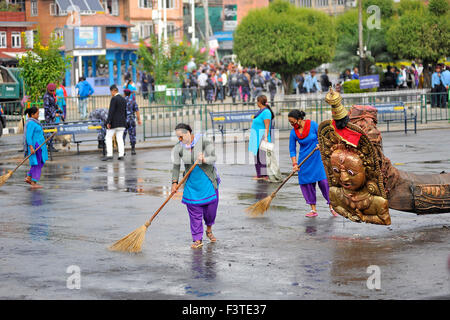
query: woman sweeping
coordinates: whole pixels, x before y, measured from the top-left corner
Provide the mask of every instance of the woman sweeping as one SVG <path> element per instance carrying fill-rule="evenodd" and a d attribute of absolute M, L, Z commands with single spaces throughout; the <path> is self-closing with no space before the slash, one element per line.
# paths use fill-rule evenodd
<path fill-rule="evenodd" d="M 256 176 L 252 179 L 261 180 L 268 180 L 266 164 L 266 152 L 260 149 L 261 141 L 271 142 L 271 130 L 274 118 L 274 114 L 267 102 L 267 98 L 264 94 L 257 97 L 257 104 L 260 109 L 254 116 L 251 126 L 249 144 L 249 151 L 253 153 L 255 157 L 255 162 Z"/>
<path fill-rule="evenodd" d="M 44 133 L 39 121 L 38 122 L 39 114 L 39 110 L 35 107 L 31 107 L 25 111 L 29 118 L 26 123 L 24 133 L 24 149 L 27 156 L 35 151 L 39 146 L 45 142 Z M 45 144 L 29 158 L 31 168 L 26 177 L 25 182 L 29 183 L 33 189 L 42 188 L 42 186 L 37 183 L 40 179 L 41 175 L 41 171 L 44 164 L 48 159 L 48 154 L 47 147 Z"/>
<path fill-rule="evenodd" d="M 202 220 L 204 220 L 206 225 L 206 236 L 213 242 L 217 241 L 212 232 L 212 226 L 215 222 L 219 199 L 218 188 L 220 181 L 214 164 L 216 160 L 215 152 L 213 143 L 205 136 L 201 134 L 192 134 L 191 126 L 181 123 L 176 126 L 175 131 L 178 138 L 179 142 L 172 150 L 173 162 L 172 190 L 173 193 L 178 185 L 181 162 L 183 160 L 186 173 L 197 159 L 200 163 L 193 169 L 186 182 L 184 188 L 182 203 L 186 205 L 189 214 L 191 231 L 193 242 L 191 248 L 196 249 L 202 247 L 203 224 Z"/>
<path fill-rule="evenodd" d="M 318 143 L 318 124 L 310 119 L 304 120 L 306 114 L 304 111 L 296 110 L 291 110 L 288 115 L 288 119 L 293 128 L 290 134 L 290 141 L 289 146 L 291 161 L 292 159 L 293 170 L 300 171 L 298 175 L 299 182 L 302 193 L 306 201 L 311 207 L 311 211 L 306 214 L 307 217 L 314 217 L 318 215 L 316 207 L 316 181 L 322 193 L 330 208 L 330 211 L 333 216 L 338 216 L 330 204 L 329 193 L 329 187 L 324 167 L 321 158 L 320 152 L 316 151 L 311 157 L 304 162 L 300 169 L 297 165 L 315 148 Z M 299 142 L 300 149 L 297 160 L 296 148 Z"/>

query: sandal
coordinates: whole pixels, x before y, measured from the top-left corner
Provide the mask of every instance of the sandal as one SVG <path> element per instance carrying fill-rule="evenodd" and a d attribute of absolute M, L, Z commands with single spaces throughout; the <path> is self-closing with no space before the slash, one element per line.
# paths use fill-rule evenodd
<path fill-rule="evenodd" d="M 198 240 L 194 242 L 191 246 L 192 249 L 197 249 L 202 247 L 203 245 L 203 244 L 202 240 Z"/>
<path fill-rule="evenodd" d="M 32 183 L 31 177 L 29 176 L 28 176 L 24 179 L 24 183 L 25 182 L 31 185 Z"/>
<path fill-rule="evenodd" d="M 216 242 L 217 240 L 214 236 L 211 230 L 210 232 L 206 231 L 206 233 L 206 234 L 208 238 L 209 238 L 211 242 Z"/>
<path fill-rule="evenodd" d="M 338 217 L 340 215 L 332 208 L 330 208 L 330 210 L 331 214 L 335 217 Z"/>
<path fill-rule="evenodd" d="M 306 217 L 313 217 L 318 216 L 318 213 L 315 211 L 312 210 L 306 214 Z"/>

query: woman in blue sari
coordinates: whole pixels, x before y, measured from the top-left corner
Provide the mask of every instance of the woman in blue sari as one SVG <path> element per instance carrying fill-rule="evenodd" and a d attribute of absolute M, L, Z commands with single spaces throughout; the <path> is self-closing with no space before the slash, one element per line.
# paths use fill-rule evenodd
<path fill-rule="evenodd" d="M 261 141 L 272 142 L 272 137 L 271 130 L 273 126 L 274 113 L 267 102 L 267 98 L 264 94 L 257 97 L 257 104 L 260 109 L 254 116 L 251 126 L 249 144 L 249 151 L 255 155 L 255 162 L 256 176 L 252 179 L 261 180 L 268 180 L 266 164 L 266 152 L 260 149 Z"/>
<path fill-rule="evenodd" d="M 318 124 L 310 119 L 304 119 L 306 115 L 304 111 L 296 110 L 291 110 L 288 115 L 288 119 L 293 128 L 290 134 L 290 140 L 289 147 L 290 155 L 294 171 L 298 171 L 298 178 L 301 191 L 307 204 L 311 205 L 311 211 L 306 214 L 307 217 L 314 217 L 318 215 L 316 207 L 316 183 L 317 183 L 328 205 L 333 216 L 339 216 L 332 207 L 330 203 L 328 182 L 321 156 L 319 151 L 314 152 L 311 157 L 306 160 L 301 167 L 297 166 L 311 153 L 318 143 Z M 301 146 L 297 158 L 297 143 Z"/>
<path fill-rule="evenodd" d="M 30 170 L 27 174 L 25 181 L 30 184 L 32 189 L 42 188 L 42 186 L 37 183 L 40 179 L 41 175 L 41 171 L 44 164 L 48 159 L 48 155 L 47 146 L 43 143 L 45 142 L 44 133 L 39 121 L 38 122 L 39 114 L 39 110 L 35 107 L 31 107 L 25 111 L 29 118 L 27 121 L 24 131 L 24 147 L 26 151 L 26 156 L 33 154 L 29 159 L 30 166 L 31 166 Z M 39 150 L 35 151 L 42 143 L 43 145 Z"/>

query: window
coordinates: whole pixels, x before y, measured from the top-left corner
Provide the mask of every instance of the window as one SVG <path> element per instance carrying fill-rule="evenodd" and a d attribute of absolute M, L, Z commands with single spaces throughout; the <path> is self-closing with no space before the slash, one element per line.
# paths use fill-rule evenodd
<path fill-rule="evenodd" d="M 110 15 L 118 16 L 119 14 L 119 7 L 118 0 L 103 0 L 103 6 L 106 12 L 112 14 Z"/>
<path fill-rule="evenodd" d="M 165 0 L 166 2 L 166 9 L 174 9 L 176 4 L 176 0 Z"/>
<path fill-rule="evenodd" d="M 31 0 L 31 16 L 36 16 L 38 15 L 38 11 L 37 0 Z"/>
<path fill-rule="evenodd" d="M 7 0 L 7 3 L 9 3 L 9 5 L 13 5 L 17 8 L 18 8 L 20 12 L 24 12 L 25 10 L 25 0 Z"/>
<path fill-rule="evenodd" d="M 168 37 L 174 37 L 174 38 L 178 36 L 178 29 L 175 23 L 168 23 L 167 26 L 167 31 Z"/>
<path fill-rule="evenodd" d="M 139 38 L 145 39 L 150 37 L 154 32 L 154 28 L 153 24 L 144 23 L 140 23 L 142 24 L 139 24 Z"/>
<path fill-rule="evenodd" d="M 50 3 L 49 5 L 50 9 L 50 15 L 53 16 L 63 16 L 67 15 L 67 11 L 60 10 L 60 8 L 57 2 L 55 1 L 54 3 Z"/>
<path fill-rule="evenodd" d="M 128 32 L 127 28 L 120 28 L 121 38 L 122 43 L 127 43 L 128 41 Z"/>
<path fill-rule="evenodd" d="M 338 5 L 345 5 L 345 0 L 336 0 L 338 1 Z"/>
<path fill-rule="evenodd" d="M 300 0 L 300 7 L 311 7 L 312 5 L 312 0 Z"/>
<path fill-rule="evenodd" d="M 324 7 L 328 6 L 328 0 L 316 0 L 316 7 Z"/>
<path fill-rule="evenodd" d="M 6 48 L 7 46 L 6 32 L 0 32 L 0 48 Z"/>
<path fill-rule="evenodd" d="M 151 8 L 153 7 L 152 2 L 152 0 L 139 0 L 139 8 Z"/>
<path fill-rule="evenodd" d="M 64 35 L 63 29 L 61 28 L 57 28 L 54 30 L 54 34 L 56 38 L 63 39 Z"/>
<path fill-rule="evenodd" d="M 20 32 L 12 32 L 11 35 L 11 47 L 14 48 L 21 48 L 21 37 Z"/>

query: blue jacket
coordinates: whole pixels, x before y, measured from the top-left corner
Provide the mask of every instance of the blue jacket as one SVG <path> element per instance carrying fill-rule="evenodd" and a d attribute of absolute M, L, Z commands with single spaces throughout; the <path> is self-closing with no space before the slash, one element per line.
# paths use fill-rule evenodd
<path fill-rule="evenodd" d="M 86 99 L 88 96 L 93 94 L 94 92 L 94 90 L 87 80 L 86 80 L 79 82 L 76 86 L 77 89 L 78 87 L 78 93 L 80 97 L 80 99 Z"/>

